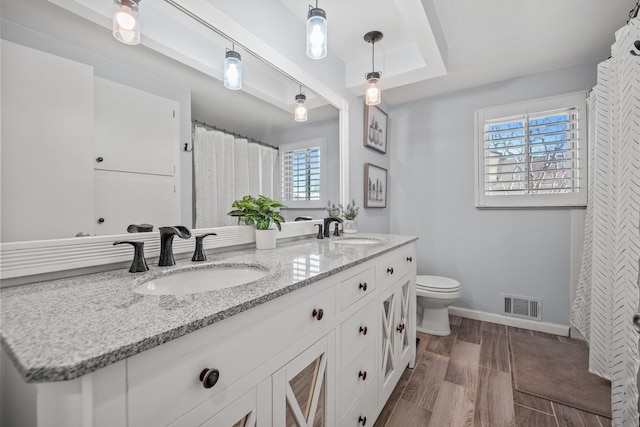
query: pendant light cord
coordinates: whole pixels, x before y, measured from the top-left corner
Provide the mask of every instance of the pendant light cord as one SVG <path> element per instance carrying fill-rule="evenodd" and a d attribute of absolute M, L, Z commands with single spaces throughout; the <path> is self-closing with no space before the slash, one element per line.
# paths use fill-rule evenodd
<path fill-rule="evenodd" d="M 640 0 L 638 0 L 638 1 L 635 6 L 629 13 L 629 21 L 627 21 L 628 24 L 630 20 L 637 17 L 640 11 Z"/>
<path fill-rule="evenodd" d="M 372 40 L 372 72 L 375 72 L 375 67 L 374 63 L 375 57 L 375 40 Z"/>

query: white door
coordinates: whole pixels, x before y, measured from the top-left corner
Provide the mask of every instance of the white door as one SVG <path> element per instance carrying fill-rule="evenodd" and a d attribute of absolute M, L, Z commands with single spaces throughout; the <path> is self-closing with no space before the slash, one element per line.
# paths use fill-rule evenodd
<path fill-rule="evenodd" d="M 95 205 L 96 235 L 126 234 L 128 225 L 146 223 L 154 226 L 153 231 L 158 231 L 159 226 L 180 225 L 180 203 L 174 178 L 166 176 L 95 170 Z"/>
<path fill-rule="evenodd" d="M 94 225 L 93 178 L 93 67 L 3 40 L 1 46 L 1 84 L 2 88 L 1 107 L 1 183 L 2 242 L 63 238 L 73 237 L 80 232 L 92 234 Z"/>
<path fill-rule="evenodd" d="M 96 77 L 95 92 L 95 156 L 96 160 L 95 169 L 174 176 L 178 165 L 179 145 L 179 104 L 175 101 L 107 80 Z"/>

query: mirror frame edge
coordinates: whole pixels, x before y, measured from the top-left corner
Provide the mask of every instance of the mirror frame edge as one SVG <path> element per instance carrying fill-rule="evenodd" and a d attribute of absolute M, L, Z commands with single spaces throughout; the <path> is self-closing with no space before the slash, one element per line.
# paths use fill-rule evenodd
<path fill-rule="evenodd" d="M 79 270 L 100 267 L 130 260 L 131 255 L 127 248 L 113 247 L 112 242 L 118 239 L 118 235 L 0 243 L 0 287 L 49 279 L 52 273 L 60 273 L 70 270 Z M 303 69 L 249 31 L 203 0 L 164 0 L 168 5 L 177 5 L 190 11 L 200 17 L 207 16 L 208 22 L 238 44 L 266 63 L 313 91 L 339 109 L 340 185 L 340 201 L 346 206 L 349 187 L 349 106 L 348 101 L 328 87 L 311 74 Z M 214 243 L 210 247 L 222 248 L 256 242 L 251 227 L 243 226 L 235 227 L 219 227 L 208 229 L 193 229 L 198 233 L 213 231 L 224 234 L 225 238 Z M 309 222 L 284 224 L 283 233 L 279 238 L 298 237 L 315 233 L 314 220 Z M 147 258 L 156 256 L 159 251 L 158 232 L 141 234 L 137 236 L 130 234 L 119 235 L 131 239 L 148 241 Z M 181 241 L 173 248 L 176 254 L 192 251 L 191 245 Z"/>

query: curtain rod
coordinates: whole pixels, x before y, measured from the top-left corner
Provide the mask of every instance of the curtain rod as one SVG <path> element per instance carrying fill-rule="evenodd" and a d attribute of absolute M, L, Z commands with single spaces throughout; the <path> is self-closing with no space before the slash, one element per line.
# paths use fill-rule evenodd
<path fill-rule="evenodd" d="M 234 136 L 240 138 L 247 139 L 249 142 L 268 147 L 273 149 L 278 150 L 278 147 L 268 144 L 250 137 L 245 136 L 216 126 L 207 124 L 207 123 L 196 120 L 192 120 L 192 124 L 204 127 L 210 130 L 214 130 L 223 132 Z"/>

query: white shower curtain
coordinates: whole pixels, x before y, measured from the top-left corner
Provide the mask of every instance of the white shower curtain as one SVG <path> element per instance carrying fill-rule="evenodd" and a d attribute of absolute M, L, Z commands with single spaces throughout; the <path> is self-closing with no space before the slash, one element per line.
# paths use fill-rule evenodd
<path fill-rule="evenodd" d="M 617 426 L 637 426 L 639 418 L 638 407 L 639 336 L 632 326 L 632 318 L 639 308 L 640 214 L 640 58 L 629 53 L 634 47 L 634 41 L 640 39 L 640 19 L 635 19 L 616 33 L 616 41 L 612 47 L 612 57 L 598 65 L 598 81 L 589 98 L 589 196 L 585 227 L 585 238 L 579 283 L 570 321 L 589 341 L 590 371 L 612 381 L 612 425 Z"/>
<path fill-rule="evenodd" d="M 277 149 L 248 141 L 246 138 L 239 138 L 225 132 L 196 125 L 194 130 L 193 143 L 195 218 L 195 228 L 204 228 L 237 225 L 237 219 L 226 214 L 232 210 L 232 202 L 246 195 L 256 196 L 261 195 L 275 199 L 280 199 L 280 169 Z"/>

